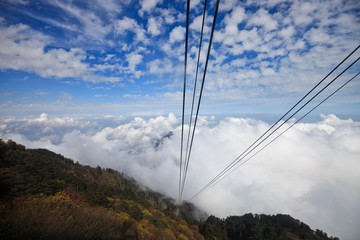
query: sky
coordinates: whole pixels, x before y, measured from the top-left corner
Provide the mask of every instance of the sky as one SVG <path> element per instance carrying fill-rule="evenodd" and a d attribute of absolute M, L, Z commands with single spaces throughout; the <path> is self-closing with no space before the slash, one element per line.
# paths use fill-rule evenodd
<path fill-rule="evenodd" d="M 114 168 L 131 176 L 148 186 L 176 198 L 179 166 L 179 160 L 185 41 L 186 2 L 182 0 L 167 1 L 161 0 L 97 0 L 79 1 L 63 0 L 43 1 L 21 0 L 0 0 L 0 138 L 14 140 L 31 148 L 47 148 L 85 164 Z M 280 0 L 256 1 L 221 0 L 206 77 L 199 121 L 184 196 L 189 197 L 204 185 L 244 150 L 353 50 L 360 44 L 360 2 L 355 0 L 303 1 L 284 1 Z M 357 77 L 287 133 L 225 180 L 192 201 L 209 213 L 222 217 L 250 212 L 271 214 L 286 213 L 342 239 L 359 239 L 360 209 L 360 176 L 356 170 L 360 169 L 360 77 Z M 188 118 L 195 75 L 204 1 L 191 0 L 188 63 L 187 68 L 186 115 Z M 209 0 L 204 30 L 203 45 L 200 57 L 199 86 L 202 78 L 216 1 Z M 298 119 L 305 113 L 360 70 L 358 62 L 291 120 Z M 338 74 L 360 56 L 359 49 L 319 87 L 324 86 Z"/>
<path fill-rule="evenodd" d="M 170 113 L 181 114 L 182 90 L 184 72 L 185 1 L 143 0 L 138 1 L 92 0 L 75 1 L 67 0 L 41 1 L 21 0 L 1 0 L 0 5 L 0 80 L 1 119 L 36 117 L 45 112 L 54 116 L 95 117 L 111 115 L 116 116 L 156 116 Z M 264 1 L 247 1 L 221 0 L 216 24 L 201 108 L 201 114 L 215 114 L 228 116 L 258 114 L 277 114 L 285 111 L 310 89 L 359 44 L 359 1 L 284 1 L 280 0 Z M 199 0 L 191 0 L 188 67 L 188 101 L 193 87 L 204 2 Z M 322 113 L 335 113 L 360 119 L 359 100 L 359 81 L 357 80 L 339 93 L 340 97 L 328 102 Z M 205 22 L 204 35 L 199 78 L 201 80 L 214 12 L 215 0 L 210 0 L 208 6 L 208 12 Z M 349 72 L 339 84 L 359 69 L 359 62 Z M 354 61 L 355 56 L 346 63 Z"/>

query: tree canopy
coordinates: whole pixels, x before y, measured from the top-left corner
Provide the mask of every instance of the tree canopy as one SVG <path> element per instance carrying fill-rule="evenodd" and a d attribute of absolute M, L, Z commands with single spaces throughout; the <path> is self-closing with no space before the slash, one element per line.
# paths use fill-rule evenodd
<path fill-rule="evenodd" d="M 231 216 L 225 219 L 220 219 L 214 216 L 208 216 L 189 202 L 185 203 L 181 206 L 176 206 L 174 200 L 161 194 L 142 186 L 133 179 L 113 169 L 104 169 L 99 166 L 95 168 L 77 163 L 70 159 L 45 149 L 27 149 L 23 146 L 10 140 L 6 142 L 0 139 L 0 202 L 1 206 L 0 239 L 7 239 L 155 239 L 196 239 L 222 240 L 249 239 L 308 239 L 312 240 L 335 239 L 320 230 L 313 231 L 309 226 L 287 215 L 278 214 L 273 216 L 246 214 L 242 216 Z M 195 215 L 203 217 L 196 220 Z"/>

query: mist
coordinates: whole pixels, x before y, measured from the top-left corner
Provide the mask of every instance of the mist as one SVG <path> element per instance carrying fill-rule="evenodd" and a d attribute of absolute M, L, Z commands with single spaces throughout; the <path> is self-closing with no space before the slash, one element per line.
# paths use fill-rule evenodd
<path fill-rule="evenodd" d="M 341 119 L 334 115 L 320 115 L 321 121 L 298 124 L 221 182 L 191 201 L 210 214 L 220 217 L 231 215 L 240 215 L 248 212 L 270 214 L 285 213 L 299 219 L 310 225 L 314 229 L 322 229 L 330 235 L 346 239 L 357 239 L 360 235 L 358 227 L 360 223 L 360 161 L 360 123 L 349 119 Z M 42 114 L 39 118 L 16 121 L 12 119 L 0 121 L 0 137 L 6 140 L 11 139 L 30 148 L 45 148 L 84 164 L 106 168 L 112 168 L 125 173 L 150 188 L 176 198 L 178 193 L 180 144 L 181 124 L 174 114 L 147 119 L 137 118 L 125 123 L 120 119 L 112 118 L 112 124 L 104 125 L 94 120 L 50 117 L 46 114 Z M 190 161 L 184 193 L 185 200 L 192 196 L 229 164 L 263 133 L 270 127 L 269 123 L 254 119 L 229 117 L 219 120 L 214 117 L 203 116 L 199 120 Z"/>

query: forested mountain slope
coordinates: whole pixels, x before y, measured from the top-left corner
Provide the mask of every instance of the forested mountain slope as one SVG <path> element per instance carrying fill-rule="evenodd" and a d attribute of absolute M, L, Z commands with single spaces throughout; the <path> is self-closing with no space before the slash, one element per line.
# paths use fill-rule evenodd
<path fill-rule="evenodd" d="M 225 219 L 220 219 L 213 216 L 207 217 L 205 213 L 197 209 L 192 204 L 187 203 L 178 208 L 174 200 L 140 185 L 134 180 L 112 169 L 94 168 L 82 165 L 60 155 L 44 149 L 27 149 L 23 146 L 12 141 L 5 142 L 0 140 L 0 238 L 5 239 L 142 239 L 171 239 L 271 239 L 329 239 L 326 234 L 319 230 L 313 231 L 305 224 L 286 215 L 271 216 L 247 214 L 243 216 L 232 216 Z M 192 216 L 202 216 L 197 220 Z"/>

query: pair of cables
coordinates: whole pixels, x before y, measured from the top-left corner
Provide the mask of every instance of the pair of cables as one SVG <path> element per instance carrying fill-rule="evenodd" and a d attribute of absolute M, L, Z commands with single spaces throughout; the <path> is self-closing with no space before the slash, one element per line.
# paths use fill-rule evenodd
<path fill-rule="evenodd" d="M 302 105 L 293 113 L 289 117 L 285 118 L 292 111 L 297 107 L 322 83 L 351 56 L 360 48 L 360 44 L 333 69 L 307 93 L 292 107 L 280 118 L 265 132 L 244 151 L 227 166 L 215 177 L 189 199 L 190 200 L 196 197 L 221 181 L 251 159 L 260 152 L 272 143 L 296 124 L 304 118 L 324 102 L 359 75 L 359 72 L 351 78 L 305 114 L 276 137 L 262 147 L 261 146 L 265 141 L 306 106 L 311 102 L 322 92 L 332 84 L 342 75 L 352 67 L 360 58 L 360 57 L 354 61 L 332 80 L 321 89 L 312 97 Z M 252 155 L 248 156 L 258 148 L 261 148 Z M 283 122 L 279 124 L 282 120 Z M 247 156 L 248 158 L 244 160 Z"/>
<path fill-rule="evenodd" d="M 181 138 L 180 161 L 179 188 L 179 193 L 178 202 L 181 203 L 187 175 L 190 159 L 194 138 L 200 107 L 204 86 L 208 64 L 211 48 L 215 27 L 219 6 L 220 0 L 217 0 L 216 4 L 211 32 L 209 42 L 203 75 L 202 80 L 197 106 L 194 123 L 192 123 L 195 101 L 196 92 L 198 75 L 200 62 L 200 56 L 202 44 L 205 21 L 207 2 L 207 0 L 205 0 L 203 14 L 201 31 L 199 47 L 197 61 L 197 65 L 194 83 L 192 102 L 190 118 L 186 144 L 186 149 L 185 154 L 183 153 L 184 147 L 184 131 L 185 109 L 186 84 L 187 68 L 188 37 L 189 20 L 190 10 L 190 0 L 188 0 L 187 3 L 186 28 L 185 53 L 184 76 L 183 95 L 182 118 Z"/>

